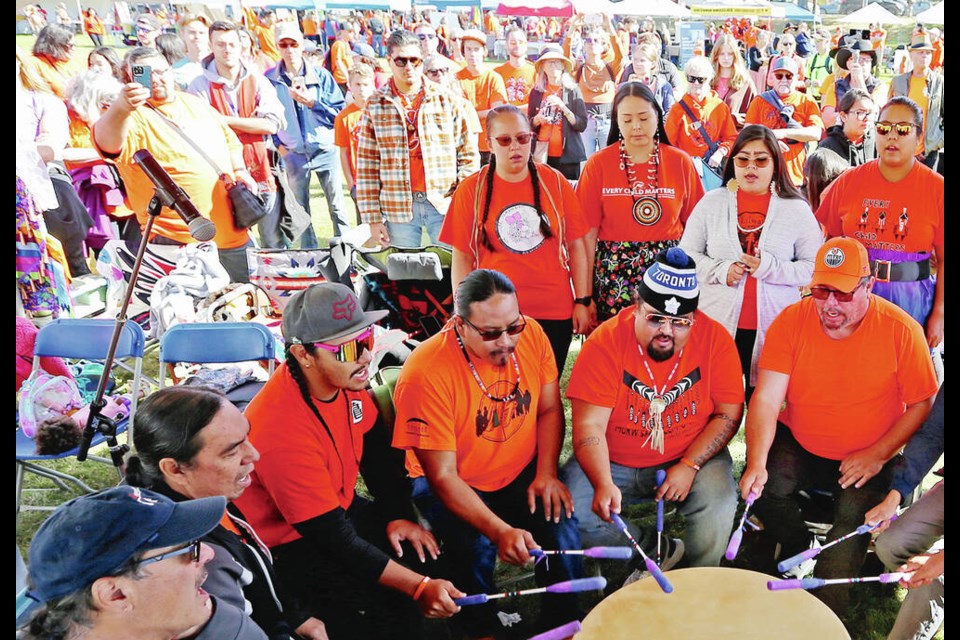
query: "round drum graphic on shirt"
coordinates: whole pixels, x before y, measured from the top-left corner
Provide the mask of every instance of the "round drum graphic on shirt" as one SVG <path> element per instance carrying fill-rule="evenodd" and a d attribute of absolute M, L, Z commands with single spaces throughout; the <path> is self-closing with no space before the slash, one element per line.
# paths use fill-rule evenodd
<path fill-rule="evenodd" d="M 517 203 L 505 207 L 500 213 L 496 222 L 496 231 L 499 240 L 507 249 L 515 253 L 524 254 L 534 251 L 544 242 L 544 237 L 540 229 L 540 218 L 533 206 L 523 203 Z"/>
<path fill-rule="evenodd" d="M 496 400 L 481 395 L 480 403 L 475 416 L 475 430 L 477 437 L 493 442 L 505 442 L 515 435 L 523 424 L 525 416 L 530 412 L 532 397 L 530 391 L 518 388 L 517 384 L 506 380 L 500 380 L 487 389 Z"/>

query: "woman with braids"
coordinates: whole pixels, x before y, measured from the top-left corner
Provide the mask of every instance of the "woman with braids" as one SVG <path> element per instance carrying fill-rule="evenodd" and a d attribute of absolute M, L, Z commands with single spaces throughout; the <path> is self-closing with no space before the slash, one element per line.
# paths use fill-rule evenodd
<path fill-rule="evenodd" d="M 454 291 L 469 272 L 477 268 L 493 269 L 506 275 L 516 286 L 520 307 L 524 314 L 537 320 L 548 336 L 558 368 L 562 370 L 573 333 L 586 334 L 591 325 L 588 264 L 582 238 L 587 230 L 579 202 L 569 183 L 560 172 L 546 165 L 533 163 L 530 152 L 535 139 L 525 114 L 512 105 L 501 105 L 489 111 L 486 128 L 491 150 L 490 164 L 461 182 L 454 195 L 439 238 L 453 247 L 452 282 Z"/>
<path fill-rule="evenodd" d="M 364 312 L 352 290 L 342 284 L 322 283 L 296 293 L 285 308 L 282 329 L 286 345 L 286 359 L 244 412 L 250 423 L 250 441 L 261 455 L 246 492 L 235 501 L 271 551 L 279 580 L 305 611 L 324 621 L 329 638 L 422 638 L 420 610 L 427 617 L 448 617 L 460 610 L 452 599 L 464 595 L 446 580 L 434 580 L 399 563 L 415 563 L 420 571 L 431 568 L 440 551 L 434 537 L 415 522 L 408 481 L 404 477 L 402 452 L 390 448 L 388 436 L 367 389 L 374 325 L 386 312 Z M 353 493 L 359 471 L 376 501 L 372 502 Z"/>
<path fill-rule="evenodd" d="M 220 392 L 195 386 L 161 388 L 141 404 L 134 420 L 134 451 L 126 460 L 126 484 L 162 493 L 176 502 L 223 495 L 230 501 L 236 500 L 250 484 L 252 471 L 260 456 L 248 438 L 249 424 L 237 408 Z M 327 640 L 323 622 L 300 611 L 280 589 L 269 553 L 252 527 L 232 508 L 215 528 L 203 537 L 203 541 L 213 549 L 215 557 L 206 565 L 207 575 L 202 587 L 218 599 L 248 613 L 270 640 L 289 640 L 296 629 L 298 636 L 314 640 Z"/>
<path fill-rule="evenodd" d="M 600 323 L 632 304 L 632 293 L 647 268 L 661 251 L 678 243 L 686 221 L 704 191 L 694 163 L 685 152 L 670 146 L 663 125 L 664 115 L 649 87 L 639 82 L 627 82 L 618 89 L 613 102 L 613 118 L 607 146 L 588 160 L 576 190 L 590 230 L 585 239 L 588 264 L 593 264 L 593 294 Z"/>

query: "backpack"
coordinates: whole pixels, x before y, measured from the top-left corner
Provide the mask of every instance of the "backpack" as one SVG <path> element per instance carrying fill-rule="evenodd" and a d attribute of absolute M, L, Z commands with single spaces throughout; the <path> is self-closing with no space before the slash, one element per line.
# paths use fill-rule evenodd
<path fill-rule="evenodd" d="M 40 424 L 47 421 L 70 415 L 85 404 L 73 379 L 65 376 L 53 376 L 40 369 L 34 371 L 21 387 L 18 405 L 18 422 L 25 435 L 33 439 Z"/>

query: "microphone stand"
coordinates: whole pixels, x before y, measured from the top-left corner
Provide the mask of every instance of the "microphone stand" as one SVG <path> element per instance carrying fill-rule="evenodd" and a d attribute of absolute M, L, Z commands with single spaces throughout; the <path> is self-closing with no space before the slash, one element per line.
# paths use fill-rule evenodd
<path fill-rule="evenodd" d="M 102 411 L 106 404 L 104 398 L 107 385 L 121 335 L 127 319 L 127 312 L 142 263 L 154 221 L 164 206 L 169 206 L 174 202 L 169 194 L 162 188 L 155 186 L 154 195 L 147 207 L 148 219 L 144 229 L 129 281 L 127 282 L 122 303 L 117 315 L 115 325 L 94 399 L 91 403 L 89 417 L 81 436 L 77 457 L 78 462 L 85 462 L 93 437 L 97 433 L 104 435 L 109 448 L 111 460 L 117 471 L 119 478 L 123 480 L 123 457 L 130 447 L 126 445 L 120 445 L 116 438 L 117 425 L 115 421 L 102 415 Z"/>

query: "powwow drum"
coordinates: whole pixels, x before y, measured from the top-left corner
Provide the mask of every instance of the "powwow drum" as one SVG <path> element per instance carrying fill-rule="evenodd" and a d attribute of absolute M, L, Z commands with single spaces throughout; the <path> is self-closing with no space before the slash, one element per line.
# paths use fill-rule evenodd
<path fill-rule="evenodd" d="M 849 635 L 838 617 L 815 596 L 803 590 L 769 591 L 766 586 L 770 575 L 735 568 L 688 568 L 670 571 L 665 574 L 675 588 L 671 594 L 665 594 L 654 579 L 643 579 L 619 590 L 599 603 L 582 622 L 582 631 L 575 636 L 576 640 L 634 640 L 641 637 L 659 640 L 690 640 L 699 639 L 722 640 L 765 639 L 788 640 L 851 640 Z"/>

